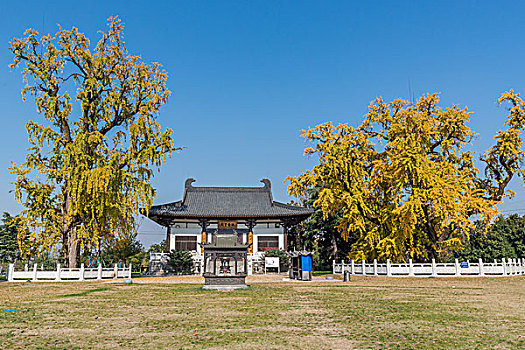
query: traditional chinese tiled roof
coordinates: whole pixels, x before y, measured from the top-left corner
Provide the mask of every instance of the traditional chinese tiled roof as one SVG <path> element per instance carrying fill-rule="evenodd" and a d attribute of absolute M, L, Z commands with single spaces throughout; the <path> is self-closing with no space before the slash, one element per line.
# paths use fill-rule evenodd
<path fill-rule="evenodd" d="M 265 185 L 261 187 L 192 187 L 193 179 L 188 179 L 185 183 L 185 191 L 183 199 L 179 201 L 151 207 L 149 211 L 148 217 L 155 221 L 162 219 L 214 219 L 251 219 L 264 218 L 269 219 L 295 218 L 305 218 L 314 213 L 312 209 L 281 203 L 273 200 L 270 181 L 266 179 L 261 180 Z"/>

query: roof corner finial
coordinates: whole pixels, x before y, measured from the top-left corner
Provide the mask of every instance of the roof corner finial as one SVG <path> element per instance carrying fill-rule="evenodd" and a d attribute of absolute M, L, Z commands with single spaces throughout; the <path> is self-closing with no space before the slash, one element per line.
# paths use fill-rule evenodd
<path fill-rule="evenodd" d="M 262 179 L 261 182 L 265 184 L 264 185 L 263 189 L 267 191 L 268 192 L 269 202 L 270 200 L 270 205 L 272 206 L 274 205 L 272 193 L 271 187 L 271 183 L 269 179 Z"/>
<path fill-rule="evenodd" d="M 269 189 L 270 191 L 271 189 L 271 184 L 270 180 L 269 180 L 265 178 L 266 179 L 262 179 L 260 182 L 264 183 L 264 187 Z"/>
<path fill-rule="evenodd" d="M 196 180 L 192 178 L 188 178 L 185 182 L 185 189 L 191 188 L 192 187 L 192 183 L 196 181 Z"/>

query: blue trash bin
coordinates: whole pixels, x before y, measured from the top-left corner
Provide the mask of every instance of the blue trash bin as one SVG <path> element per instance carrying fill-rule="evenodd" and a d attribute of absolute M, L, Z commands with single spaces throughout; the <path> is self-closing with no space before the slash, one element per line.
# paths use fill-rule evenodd
<path fill-rule="evenodd" d="M 300 252 L 294 251 L 296 252 L 290 252 L 289 254 L 291 258 L 290 274 L 290 278 L 299 280 L 308 281 L 312 280 L 312 276 L 313 266 L 312 258 L 313 252 L 300 251 Z"/>

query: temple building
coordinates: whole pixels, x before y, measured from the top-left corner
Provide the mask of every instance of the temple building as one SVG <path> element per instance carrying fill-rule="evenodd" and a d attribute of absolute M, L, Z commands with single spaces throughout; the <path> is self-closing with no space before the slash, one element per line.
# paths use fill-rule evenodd
<path fill-rule="evenodd" d="M 287 250 L 287 236 L 289 228 L 306 219 L 313 213 L 312 209 L 281 203 L 273 200 L 270 181 L 266 179 L 260 181 L 265 185 L 257 187 L 198 187 L 191 184 L 196 181 L 190 178 L 186 180 L 183 199 L 178 201 L 161 205 L 156 205 L 150 208 L 148 218 L 165 227 L 166 231 L 167 250 L 188 250 L 193 252 L 194 256 L 201 256 L 203 251 L 201 244 L 213 243 L 217 234 L 236 234 L 238 244 L 249 244 L 249 254 L 258 255 L 268 249 L 282 249 Z"/>

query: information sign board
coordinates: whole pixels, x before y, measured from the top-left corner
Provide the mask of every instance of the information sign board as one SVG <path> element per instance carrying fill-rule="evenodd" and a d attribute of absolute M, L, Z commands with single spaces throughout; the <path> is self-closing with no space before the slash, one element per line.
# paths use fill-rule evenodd
<path fill-rule="evenodd" d="M 269 268 L 278 268 L 279 266 L 279 257 L 265 257 L 265 266 Z"/>
<path fill-rule="evenodd" d="M 265 257 L 265 265 L 264 270 L 266 275 L 266 272 L 267 268 L 277 268 L 279 274 L 280 272 L 280 270 L 279 257 Z"/>

